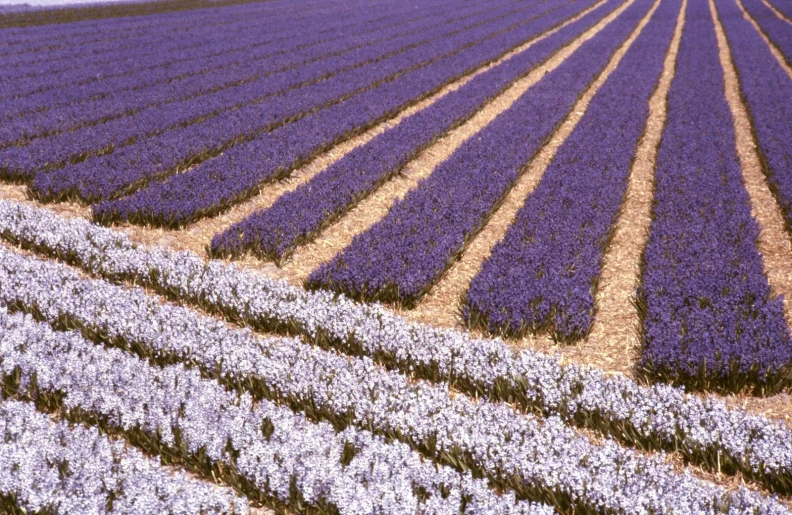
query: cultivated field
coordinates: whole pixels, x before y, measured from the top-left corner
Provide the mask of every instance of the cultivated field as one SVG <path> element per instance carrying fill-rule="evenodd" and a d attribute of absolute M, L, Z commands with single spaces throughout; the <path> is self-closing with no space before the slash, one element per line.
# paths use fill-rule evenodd
<path fill-rule="evenodd" d="M 785 514 L 792 505 L 792 0 L 273 0 L 165 1 L 0 14 L 0 513 L 270 513 Z"/>

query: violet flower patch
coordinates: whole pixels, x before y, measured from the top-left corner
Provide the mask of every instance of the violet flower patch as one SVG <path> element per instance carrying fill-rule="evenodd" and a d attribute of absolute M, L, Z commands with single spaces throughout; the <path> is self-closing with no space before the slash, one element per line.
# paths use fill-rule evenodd
<path fill-rule="evenodd" d="M 736 150 L 732 116 L 724 95 L 724 83 L 713 22 L 707 3 L 690 1 L 675 74 L 669 93 L 667 123 L 656 160 L 656 187 L 650 232 L 643 260 L 643 276 L 638 298 L 643 321 L 643 347 L 638 369 L 647 375 L 694 388 L 772 392 L 790 383 L 792 357 L 792 341 L 783 314 L 782 300 L 772 296 L 757 247 L 759 228 L 752 216 L 748 195 L 744 187 Z"/>

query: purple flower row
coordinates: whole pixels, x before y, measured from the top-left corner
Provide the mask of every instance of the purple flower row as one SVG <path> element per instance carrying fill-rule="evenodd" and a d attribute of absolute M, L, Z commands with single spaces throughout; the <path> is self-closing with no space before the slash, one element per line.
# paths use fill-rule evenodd
<path fill-rule="evenodd" d="M 471 283 L 464 302 L 463 315 L 469 325 L 512 335 L 548 329 L 558 340 L 573 341 L 587 335 L 593 321 L 596 281 L 600 274 L 602 256 L 624 195 L 635 151 L 649 113 L 648 101 L 663 70 L 663 63 L 672 38 L 681 4 L 680 0 L 664 0 L 614 71 L 594 97 L 574 131 L 559 149 L 535 190 L 517 214 L 514 222 Z"/>
<path fill-rule="evenodd" d="M 721 402 L 687 395 L 680 389 L 658 384 L 647 388 L 624 376 L 608 377 L 596 369 L 561 364 L 559 359 L 528 351 L 513 353 L 500 340 L 474 339 L 465 333 L 409 323 L 376 304 L 359 304 L 324 291 L 309 292 L 228 266 L 216 261 L 206 262 L 192 253 L 137 247 L 124 235 L 78 219 L 68 220 L 42 210 L 0 200 L 0 237 L 75 264 L 89 273 L 117 282 L 131 281 L 254 328 L 285 334 L 297 334 L 317 345 L 355 355 L 369 356 L 379 363 L 415 377 L 451 384 L 468 395 L 513 403 L 523 409 L 560 417 L 571 424 L 593 429 L 640 448 L 673 450 L 712 470 L 739 471 L 777 491 L 792 493 L 792 433 L 785 427 L 737 409 L 729 409 Z"/>
<path fill-rule="evenodd" d="M 323 228 L 337 220 L 356 204 L 400 171 L 405 164 L 442 135 L 471 117 L 490 100 L 574 38 L 594 24 L 618 6 L 619 2 L 613 1 L 575 22 L 561 29 L 558 35 L 536 43 L 529 49 L 515 56 L 508 61 L 479 75 L 459 89 L 448 94 L 430 106 L 400 122 L 397 126 L 376 137 L 366 144 L 357 148 L 297 189 L 282 196 L 269 208 L 255 213 L 212 238 L 211 250 L 216 255 L 238 255 L 248 250 L 259 256 L 282 262 L 297 246 L 313 240 Z M 536 20 L 536 35 L 540 34 L 558 24 L 558 18 L 579 9 L 583 6 L 573 2 L 553 15 Z"/>
<path fill-rule="evenodd" d="M 782 20 L 765 5 L 762 0 L 741 0 L 741 3 L 749 14 L 756 20 L 758 24 L 770 40 L 778 49 L 786 60 L 787 65 L 792 66 L 792 30 L 789 20 Z"/>
<path fill-rule="evenodd" d="M 247 24 L 243 21 L 228 33 L 213 36 L 211 32 L 202 34 L 209 46 L 202 46 L 200 35 L 196 40 L 191 36 L 192 44 L 182 45 L 167 45 L 160 41 L 160 45 L 165 47 L 161 52 L 138 45 L 118 52 L 114 59 L 104 60 L 97 56 L 94 62 L 87 62 L 80 66 L 69 67 L 70 61 L 62 63 L 31 65 L 29 73 L 16 77 L 6 77 L 0 92 L 3 104 L 10 106 L 3 111 L 5 117 L 29 108 L 34 101 L 50 100 L 49 104 L 40 101 L 39 105 L 59 104 L 121 86 L 129 87 L 142 81 L 134 76 L 175 67 L 200 74 L 201 58 L 224 56 L 228 59 L 242 52 L 253 50 L 256 44 L 268 44 L 283 45 L 290 32 L 276 25 L 268 30 L 267 23 L 255 22 L 248 19 Z M 61 97 L 53 95 L 58 91 L 66 93 Z M 167 26 L 159 29 L 168 36 Z M 300 22 L 299 18 L 292 17 L 289 21 Z M 179 40 L 171 35 L 169 39 Z M 257 27 L 265 32 L 257 32 Z"/>
<path fill-rule="evenodd" d="M 375 367 L 369 359 L 351 359 L 288 339 L 255 339 L 247 331 L 227 329 L 224 325 L 185 309 L 161 304 L 138 289 L 129 290 L 100 281 L 83 280 L 67 267 L 17 255 L 0 248 L 2 302 L 17 309 L 27 309 L 58 327 L 74 326 L 93 339 L 116 344 L 163 365 L 176 359 L 196 364 L 203 373 L 243 392 L 239 402 L 214 382 L 212 388 L 230 397 L 225 400 L 190 379 L 201 377 L 198 371 L 187 372 L 182 366 L 164 369 L 178 377 L 157 379 L 120 361 L 122 353 L 103 349 L 100 354 L 120 357 L 109 364 L 95 363 L 88 351 L 69 343 L 73 356 L 62 366 L 51 361 L 59 346 L 43 342 L 40 350 L 26 343 L 36 339 L 5 337 L 24 356 L 16 357 L 14 349 L 3 349 L 5 374 L 31 360 L 43 363 L 26 373 L 37 372 L 39 388 L 47 378 L 60 383 L 52 389 L 66 394 L 65 406 L 90 412 L 127 401 L 125 394 L 118 402 L 106 398 L 113 392 L 136 392 L 133 402 L 148 409 L 135 408 L 127 417 L 115 410 L 104 415 L 127 429 L 138 421 L 147 433 L 161 434 L 166 445 L 178 444 L 172 431 L 159 422 L 147 426 L 147 418 L 160 419 L 163 409 L 152 400 L 164 397 L 163 404 L 207 422 L 205 427 L 234 428 L 241 425 L 207 412 L 209 406 L 234 414 L 233 406 L 250 404 L 250 392 L 257 399 L 273 398 L 339 427 L 358 427 L 411 444 L 433 460 L 484 475 L 500 487 L 514 490 L 520 498 L 542 500 L 566 511 L 576 506 L 584 512 L 676 512 L 714 513 L 719 510 L 788 513 L 778 503 L 743 491 L 732 494 L 705 484 L 686 474 L 676 474 L 661 457 L 646 458 L 609 440 L 599 446 L 568 429 L 556 416 L 541 420 L 531 415 L 519 415 L 506 405 L 449 396 L 447 386 L 435 386 Z M 219 435 L 210 442 L 193 440 L 181 432 L 182 446 L 195 453 L 202 446 L 210 457 L 226 448 L 227 435 Z M 124 383 L 91 375 L 95 371 L 110 371 Z M 180 391 L 189 392 L 206 405 L 192 406 Z M 147 396 L 145 385 L 166 385 L 161 391 Z M 200 427 L 198 421 L 186 420 L 183 429 Z M 237 445 L 232 436 L 231 448 L 239 451 L 251 445 Z M 173 424 L 173 414 L 165 418 Z M 68 385 L 79 384 L 70 392 Z"/>
<path fill-rule="evenodd" d="M 724 95 L 724 83 L 712 17 L 706 2 L 689 2 L 674 78 L 669 93 L 667 123 L 656 160 L 656 187 L 648 242 L 644 253 L 642 282 L 638 297 L 643 323 L 642 356 L 637 367 L 648 375 L 696 388 L 751 389 L 767 395 L 789 384 L 792 355 L 792 341 L 783 314 L 782 300 L 772 295 L 757 246 L 759 227 L 751 215 L 750 201 L 742 181 L 741 169 L 736 150 L 732 116 Z"/>
<path fill-rule="evenodd" d="M 433 60 L 482 35 L 475 31 L 459 32 L 471 23 L 463 21 L 451 26 L 453 30 L 445 40 L 436 35 L 427 40 L 422 32 L 381 44 L 368 46 L 305 66 L 295 67 L 288 53 L 268 64 L 276 69 L 287 67 L 283 72 L 205 95 L 141 111 L 133 115 L 71 132 L 35 140 L 25 146 L 8 148 L 0 152 L 0 162 L 8 175 L 29 178 L 38 171 L 61 167 L 78 157 L 115 151 L 134 142 L 134 146 L 124 151 L 135 155 L 163 141 L 178 142 L 192 130 L 207 133 L 214 138 L 195 141 L 194 147 L 203 151 L 235 139 L 252 137 L 255 133 L 286 122 L 324 104 L 373 86 L 390 75 L 407 71 L 423 60 Z M 67 194 L 81 183 L 80 172 L 100 181 L 111 194 L 130 183 L 107 185 L 108 170 L 96 177 L 96 159 L 89 159 L 58 173 L 41 175 L 33 185 L 35 193 L 47 197 Z M 498 30 L 508 22 L 497 19 L 479 28 L 486 34 L 488 30 Z M 149 170 L 136 170 L 135 176 L 139 179 Z M 219 128 L 226 128 L 225 132 L 215 132 Z"/>
<path fill-rule="evenodd" d="M 792 173 L 792 125 L 792 106 L 788 100 L 792 97 L 792 82 L 760 36 L 747 20 L 742 17 L 742 13 L 734 1 L 730 0 L 718 5 L 718 14 L 726 35 L 737 71 L 743 97 L 751 116 L 759 150 L 762 155 L 769 184 L 779 202 L 788 227 L 792 229 Z"/>
<path fill-rule="evenodd" d="M 380 121 L 395 115 L 401 110 L 438 90 L 448 83 L 498 58 L 526 40 L 536 36 L 531 21 L 549 10 L 554 17 L 567 0 L 551 0 L 536 5 L 518 16 L 519 21 L 512 26 L 448 54 L 437 60 L 420 64 L 410 73 L 390 77 L 378 86 L 313 113 L 296 122 L 228 150 L 222 155 L 188 171 L 155 183 L 129 197 L 93 206 L 94 219 L 108 222 L 119 220 L 156 225 L 181 226 L 224 210 L 234 203 L 257 193 L 262 184 L 287 176 L 293 169 L 319 153 Z M 166 160 L 176 161 L 191 150 L 183 144 L 178 147 L 168 147 Z M 93 188 L 106 188 L 107 172 L 103 167 L 103 183 Z M 193 139 L 188 145 L 201 145 L 201 139 Z M 133 167 L 132 174 L 142 167 L 136 161 Z M 142 166 L 144 170 L 152 166 L 144 162 Z M 124 167 L 129 168 L 129 162 L 123 162 Z M 175 136 L 185 135 L 186 130 Z"/>
<path fill-rule="evenodd" d="M 784 15 L 788 19 L 792 20 L 792 5 L 790 2 L 783 0 L 768 0 L 769 3 Z"/>
<path fill-rule="evenodd" d="M 246 16 L 229 19 L 228 12 L 202 20 L 185 20 L 186 26 L 181 23 L 171 24 L 161 24 L 154 30 L 144 30 L 121 41 L 74 42 L 74 46 L 61 50 L 48 49 L 31 53 L 16 53 L 0 58 L 4 66 L 0 73 L 0 80 L 18 82 L 26 79 L 30 81 L 28 87 L 33 86 L 47 74 L 66 74 L 72 77 L 89 77 L 96 74 L 117 73 L 129 68 L 137 57 L 151 63 L 165 62 L 175 54 L 194 49 L 200 45 L 200 38 L 204 37 L 208 48 L 216 45 L 225 46 L 235 41 L 234 35 L 248 27 L 252 29 L 258 25 L 258 29 L 268 32 L 283 27 L 273 20 L 272 14 L 250 9 Z M 289 22 L 300 21 L 292 16 Z"/>
<path fill-rule="evenodd" d="M 155 31 L 163 24 L 175 25 L 183 30 L 194 29 L 193 24 L 200 24 L 208 18 L 220 17 L 230 20 L 256 13 L 268 13 L 283 7 L 284 3 L 279 1 L 266 3 L 225 6 L 214 9 L 199 9 L 130 17 L 104 18 L 57 24 L 48 24 L 41 26 L 15 27 L 4 28 L 0 37 L 0 47 L 3 57 L 8 54 L 36 52 L 53 48 L 68 48 L 72 42 L 79 44 L 128 38 L 135 35 Z M 305 0 L 300 3 L 306 11 L 316 11 L 317 3 Z M 328 2 L 319 5 L 327 5 L 335 7 L 337 3 Z"/>
<path fill-rule="evenodd" d="M 466 244 L 481 228 L 520 176 L 527 164 L 563 119 L 652 5 L 651 0 L 637 0 L 614 20 L 581 46 L 556 69 L 548 73 L 487 126 L 463 144 L 412 191 L 394 204 L 387 215 L 365 232 L 356 236 L 350 245 L 329 262 L 322 265 L 308 277 L 308 288 L 325 288 L 344 293 L 353 298 L 388 302 L 413 307 L 464 250 Z"/>
<path fill-rule="evenodd" d="M 212 479 L 215 475 L 232 482 L 249 497 L 265 500 L 276 507 L 287 505 L 353 514 L 374 513 L 460 513 L 467 505 L 471 511 L 483 510 L 495 513 L 554 513 L 550 507 L 515 500 L 514 494 L 496 495 L 485 482 L 443 466 L 437 467 L 423 460 L 405 444 L 390 444 L 368 432 L 350 429 L 337 433 L 329 423 L 315 424 L 302 415 L 267 401 L 252 402 L 250 395 L 231 392 L 213 380 L 203 379 L 198 372 L 179 366 L 156 367 L 116 349 L 105 349 L 70 333 L 58 333 L 28 317 L 0 313 L 3 386 L 23 398 L 31 398 L 41 406 L 90 425 L 99 424 L 134 441 L 136 445 L 176 463 L 183 464 Z M 738 501 L 783 514 L 772 503 L 746 494 Z"/>
<path fill-rule="evenodd" d="M 301 50 L 313 44 L 332 43 L 339 39 L 338 31 L 345 32 L 351 30 L 355 33 L 367 34 L 381 26 L 389 26 L 388 17 L 399 12 L 372 13 L 364 10 L 344 14 L 338 22 L 316 25 L 317 21 L 295 19 L 295 24 L 309 33 L 302 32 L 297 42 L 293 30 L 283 29 L 269 32 L 265 37 L 261 35 L 256 24 L 250 26 L 230 43 L 225 45 L 204 46 L 204 51 L 181 52 L 155 64 L 137 62 L 137 66 L 130 70 L 92 75 L 82 79 L 74 78 L 65 82 L 56 75 L 38 79 L 33 87 L 24 96 L 4 103 L 9 104 L 4 114 L 9 117 L 105 96 L 111 93 L 121 93 L 190 77 L 199 79 L 206 74 L 228 66 L 239 66 L 244 63 L 284 53 L 290 50 Z M 419 21 L 427 16 L 409 16 L 403 12 L 405 21 Z M 442 11 L 443 6 L 439 9 L 433 8 L 429 12 Z M 28 84 L 30 81 L 20 81 L 16 84 Z"/>
<path fill-rule="evenodd" d="M 184 472 L 175 473 L 160 466 L 158 460 L 151 458 L 115 439 L 109 438 L 93 427 L 71 426 L 66 422 L 53 422 L 49 417 L 37 412 L 33 404 L 4 399 L 0 404 L 0 508 L 4 513 L 17 513 L 24 509 L 24 513 L 128 513 L 158 515 L 164 513 L 186 515 L 203 514 L 248 514 L 248 501 L 235 495 L 229 489 L 188 478 Z"/>
<path fill-rule="evenodd" d="M 30 140 L 101 123 L 147 109 L 212 93 L 230 87 L 247 84 L 259 89 L 247 92 L 248 98 L 261 98 L 275 85 L 260 82 L 263 77 L 362 48 L 374 43 L 383 43 L 435 27 L 444 15 L 428 16 L 415 24 L 401 17 L 389 16 L 385 22 L 370 22 L 366 25 L 374 30 L 348 37 L 341 37 L 327 42 L 327 35 L 311 34 L 296 41 L 292 37 L 286 46 L 261 45 L 240 55 L 221 54 L 214 58 L 202 58 L 202 69 L 192 65 L 189 69 L 201 69 L 201 75 L 185 74 L 183 69 L 177 70 L 176 80 L 170 68 L 162 71 L 169 79 L 149 86 L 107 93 L 100 97 L 56 107 L 52 107 L 10 120 L 0 129 L 0 146 L 23 145 Z M 244 103 L 245 90 L 236 89 L 239 98 L 230 100 L 229 106 Z M 152 74 L 141 73 L 134 81 L 143 79 L 148 84 Z M 260 40 L 261 36 L 256 33 L 249 36 L 252 41 Z M 13 108 L 21 108 L 22 101 L 14 101 Z M 295 77 L 291 77 L 291 83 L 300 83 Z M 28 104 L 36 106 L 40 104 L 37 100 Z M 414 43 L 415 38 L 407 38 L 407 42 Z"/>

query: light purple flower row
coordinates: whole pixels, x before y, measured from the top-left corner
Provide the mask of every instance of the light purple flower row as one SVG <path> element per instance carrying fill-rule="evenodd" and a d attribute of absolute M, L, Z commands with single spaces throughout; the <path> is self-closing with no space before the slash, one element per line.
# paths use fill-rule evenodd
<path fill-rule="evenodd" d="M 192 253 L 139 247 L 131 243 L 125 235 L 77 219 L 68 220 L 42 210 L 0 200 L 0 233 L 5 239 L 76 264 L 88 272 L 117 282 L 130 281 L 250 326 L 284 334 L 298 334 L 320 346 L 331 347 L 350 354 L 369 356 L 379 363 L 417 377 L 450 384 L 472 396 L 515 403 L 523 409 L 559 416 L 568 423 L 594 429 L 636 447 L 676 451 L 713 470 L 738 470 L 777 491 L 792 492 L 792 434 L 785 427 L 737 409 L 728 409 L 722 402 L 685 395 L 682 390 L 659 384 L 647 388 L 626 377 L 606 377 L 599 370 L 561 364 L 559 359 L 528 351 L 514 353 L 499 340 L 472 338 L 464 333 L 409 323 L 376 304 L 360 304 L 326 292 L 309 292 L 236 269 L 217 261 L 206 262 Z"/>
<path fill-rule="evenodd" d="M 435 168 L 429 176 L 394 204 L 384 218 L 354 238 L 344 250 L 312 272 L 306 282 L 310 289 L 323 288 L 341 292 L 355 299 L 381 301 L 412 308 L 463 252 L 467 244 L 478 232 L 511 189 L 535 154 L 569 113 L 580 96 L 601 72 L 611 57 L 655 3 L 650 0 L 636 0 L 614 20 L 581 45 L 556 68 L 547 74 L 490 123 L 461 145 L 454 153 Z"/>
<path fill-rule="evenodd" d="M 596 283 L 600 274 L 602 257 L 623 199 L 635 153 L 649 113 L 649 100 L 660 77 L 681 6 L 681 0 L 664 0 L 611 75 L 592 99 L 585 113 L 570 136 L 561 146 L 536 187 L 516 216 L 515 220 L 470 284 L 463 306 L 463 316 L 469 325 L 484 328 L 492 332 L 519 335 L 527 332 L 548 331 L 561 341 L 574 341 L 585 336 L 593 324 Z"/>
<path fill-rule="evenodd" d="M 4 399 L 0 403 L 0 511 L 15 513 L 8 504 L 27 513 L 128 513 L 158 515 L 165 513 L 184 515 L 205 514 L 248 514 L 248 502 L 226 488 L 188 478 L 184 472 L 168 470 L 160 466 L 159 461 L 145 456 L 137 450 L 102 434 L 96 429 L 51 420 L 48 416 L 37 412 L 33 404 Z"/>
<path fill-rule="evenodd" d="M 457 79 L 496 59 L 537 35 L 532 21 L 546 12 L 560 22 L 570 14 L 559 13 L 567 1 L 551 0 L 535 5 L 521 16 L 519 22 L 508 29 L 491 34 L 456 53 L 450 53 L 436 61 L 423 63 L 411 73 L 392 77 L 377 87 L 319 111 L 281 129 L 260 136 L 188 171 L 151 184 L 148 188 L 122 199 L 96 205 L 93 209 L 95 219 L 105 222 L 120 220 L 154 225 L 181 226 L 222 211 L 233 204 L 258 193 L 262 184 L 287 176 L 293 169 L 319 153 L 381 121 L 393 116 L 416 101 L 437 91 L 450 81 Z M 170 150 L 167 158 L 182 154 L 186 147 Z M 151 166 L 143 162 L 143 169 Z M 134 166 L 142 165 L 136 160 Z"/>
<path fill-rule="evenodd" d="M 383 438 L 350 428 L 337 433 L 331 424 L 310 422 L 306 417 L 267 401 L 253 402 L 249 394 L 232 393 L 213 380 L 203 379 L 198 372 L 179 366 L 154 367 L 119 350 L 99 347 L 73 333 L 58 333 L 28 317 L 0 312 L 3 386 L 41 403 L 52 397 L 58 398 L 57 411 L 90 424 L 101 423 L 113 432 L 124 434 L 150 453 L 153 449 L 210 477 L 214 474 L 233 482 L 250 497 L 268 499 L 271 504 L 334 509 L 343 514 L 428 512 L 454 514 L 467 510 L 474 512 L 548 514 L 554 511 L 546 506 L 516 501 L 513 493 L 498 496 L 483 480 L 426 462 L 405 444 L 385 442 Z M 772 503 L 744 493 L 738 502 L 783 514 Z"/>
<path fill-rule="evenodd" d="M 582 18 L 564 27 L 557 33 L 538 41 L 527 50 L 474 78 L 463 86 L 402 121 L 398 125 L 352 151 L 306 183 L 278 198 L 271 207 L 254 213 L 213 238 L 211 248 L 215 255 L 231 256 L 250 251 L 259 256 L 281 263 L 300 245 L 312 241 L 322 229 L 337 220 L 356 204 L 398 173 L 406 163 L 448 131 L 470 118 L 490 100 L 519 78 L 524 76 L 560 48 L 596 23 L 619 5 L 619 1 L 611 1 Z M 559 24 L 555 16 L 539 18 L 536 22 L 536 34 L 540 34 Z M 570 4 L 557 12 L 557 16 L 580 9 L 589 4 Z"/>
<path fill-rule="evenodd" d="M 228 107 L 240 104 L 247 98 L 253 99 L 263 97 L 277 85 L 269 83 L 272 79 L 262 83 L 261 79 L 292 68 L 335 57 L 370 45 L 401 40 L 412 44 L 416 40 L 407 36 L 430 29 L 439 31 L 438 22 L 450 22 L 475 16 L 483 8 L 479 6 L 474 10 L 458 10 L 453 18 L 443 15 L 429 16 L 415 23 L 400 17 L 388 16 L 385 22 L 368 22 L 365 33 L 341 37 L 328 42 L 326 35 L 311 34 L 296 41 L 291 37 L 292 45 L 274 50 L 265 44 L 240 55 L 230 56 L 226 54 L 201 60 L 201 72 L 200 76 L 177 69 L 175 80 L 171 71 L 167 72 L 168 80 L 149 86 L 113 92 L 94 99 L 42 110 L 10 120 L 0 128 L 0 146 L 23 145 L 30 140 L 105 122 L 151 108 L 186 100 L 243 84 L 247 85 L 245 89 L 234 88 L 238 97 L 229 100 Z M 298 77 L 291 77 L 291 84 L 300 84 Z M 17 109 L 23 102 L 15 101 L 12 108 Z M 310 77 L 310 73 L 303 72 L 302 77 Z M 152 74 L 140 73 L 143 78 Z M 484 6 L 484 10 L 490 10 L 492 6 Z M 343 64 L 350 65 L 346 58 Z M 259 88 L 250 92 L 250 87 Z M 325 67 L 332 63 L 324 63 Z"/>
<path fill-rule="evenodd" d="M 235 331 L 179 308 L 159 307 L 153 298 L 145 307 L 145 292 L 124 293 L 120 287 L 108 287 L 96 281 L 74 285 L 62 265 L 50 265 L 1 250 L 3 301 L 16 308 L 27 306 L 51 323 L 82 326 L 83 333 L 97 339 L 120 342 L 148 359 L 165 363 L 175 355 L 189 361 L 213 363 L 202 371 L 262 398 L 272 397 L 343 428 L 352 425 L 409 443 L 433 459 L 466 470 L 471 469 L 516 492 L 519 497 L 550 502 L 563 511 L 576 506 L 587 512 L 643 513 L 647 511 L 714 513 L 724 508 L 735 513 L 750 512 L 787 513 L 779 504 L 743 490 L 733 494 L 705 485 L 687 474 L 677 475 L 661 457 L 645 458 L 610 441 L 592 446 L 587 437 L 574 434 L 556 416 L 541 421 L 529 415 L 521 416 L 506 406 L 449 397 L 447 389 L 410 381 L 396 373 L 382 371 L 367 360 L 349 359 L 314 349 L 294 340 L 256 341 L 243 331 Z M 51 389 L 66 393 L 66 407 L 94 411 L 121 403 L 107 398 L 114 392 L 137 392 L 133 401 L 137 407 L 127 416 L 115 409 L 103 414 L 128 430 L 137 421 L 147 433 L 161 435 L 166 445 L 186 447 L 193 453 L 203 447 L 211 458 L 227 450 L 224 444 L 231 438 L 231 447 L 239 453 L 253 445 L 240 445 L 232 435 L 193 440 L 183 432 L 201 425 L 190 416 L 206 421 L 207 427 L 236 428 L 241 424 L 206 412 L 209 407 L 222 407 L 222 413 L 233 413 L 235 405 L 248 406 L 251 398 L 245 393 L 235 403 L 219 384 L 211 387 L 228 396 L 228 400 L 189 379 L 201 377 L 198 371 L 188 372 L 182 366 L 164 369 L 174 376 L 156 379 L 121 360 L 122 352 L 102 349 L 101 354 L 118 358 L 102 365 L 71 341 L 67 347 L 73 351 L 62 366 L 52 361 L 58 346 L 51 341 L 34 348 L 30 335 L 16 339 L 8 335 L 3 340 L 17 346 L 19 358 L 6 346 L 2 367 L 7 375 L 18 365 L 29 374 L 36 372 L 39 388 L 49 379 L 57 384 Z M 160 421 L 163 416 L 173 424 L 166 406 L 189 417 L 178 436 Z M 196 406 L 181 398 L 180 391 L 188 392 L 205 405 Z M 145 385 L 166 385 L 163 390 L 147 396 Z M 92 375 L 93 371 L 112 371 L 113 381 Z M 26 357 L 41 364 L 26 370 Z M 58 287 L 60 299 L 44 297 Z M 164 397 L 161 409 L 153 399 Z M 69 374 L 69 370 L 91 371 Z"/>

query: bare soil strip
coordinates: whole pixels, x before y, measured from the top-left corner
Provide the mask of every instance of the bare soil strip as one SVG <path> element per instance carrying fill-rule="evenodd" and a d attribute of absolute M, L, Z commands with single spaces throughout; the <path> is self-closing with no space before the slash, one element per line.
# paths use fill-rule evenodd
<path fill-rule="evenodd" d="M 782 213 L 767 183 L 757 151 L 746 106 L 742 102 L 737 74 L 731 57 L 731 53 L 724 32 L 717 15 L 717 9 L 713 0 L 709 0 L 717 37 L 721 65 L 724 71 L 726 98 L 733 116 L 736 139 L 736 145 L 743 172 L 743 181 L 750 198 L 752 215 L 760 225 L 758 246 L 769 283 L 774 295 L 784 295 L 784 313 L 788 325 L 792 326 L 792 250 L 789 237 L 785 229 Z"/>
<path fill-rule="evenodd" d="M 213 235 L 244 219 L 256 211 L 268 208 L 283 195 L 296 189 L 339 160 L 355 149 L 367 143 L 377 136 L 396 126 L 404 119 L 430 106 L 448 94 L 462 87 L 475 77 L 502 63 L 558 30 L 553 29 L 503 56 L 501 59 L 480 68 L 466 76 L 446 86 L 430 97 L 402 111 L 395 117 L 372 128 L 360 135 L 346 141 L 321 154 L 306 165 L 294 171 L 288 179 L 272 184 L 263 185 L 258 196 L 234 206 L 227 212 L 215 217 L 204 219 L 182 231 L 199 242 L 202 248 L 208 245 Z M 573 20 L 580 18 L 606 1 L 602 0 L 596 4 L 576 15 Z"/>
<path fill-rule="evenodd" d="M 554 69 L 584 42 L 592 37 L 631 4 L 633 0 L 629 0 L 567 46 L 559 51 L 549 60 L 515 83 L 503 93 L 492 101 L 467 122 L 440 139 L 407 165 L 400 175 L 382 186 L 372 195 L 361 202 L 337 223 L 330 227 L 311 244 L 298 249 L 283 269 L 289 275 L 302 281 L 318 266 L 330 260 L 353 240 L 354 236 L 367 230 L 386 215 L 395 201 L 402 198 L 467 140 L 472 137 L 502 112 L 509 108 L 523 93 L 542 78 L 544 74 Z M 564 25 L 545 33 L 544 38 L 560 29 Z M 523 51 L 539 40 L 538 38 L 518 51 Z M 586 11 L 567 22 L 567 24 L 584 15 Z M 440 318 L 447 319 L 443 314 L 437 313 Z M 444 321 L 435 319 L 436 324 Z M 455 297 L 450 303 L 457 302 Z"/>
<path fill-rule="evenodd" d="M 462 257 L 430 292 L 413 313 L 408 314 L 411 318 L 427 322 L 436 321 L 440 318 L 451 320 L 457 318 L 458 302 L 494 247 L 504 236 L 528 197 L 536 188 L 560 147 L 567 139 L 585 113 L 591 100 L 618 66 L 624 56 L 650 19 L 659 5 L 659 0 L 653 6 L 622 45 L 612 57 L 599 77 L 591 84 L 572 109 L 570 113 L 549 141 L 542 147 L 537 155 L 529 164 L 501 205 L 493 214 L 482 230 L 470 243 Z M 552 343 L 550 339 L 543 335 L 538 335 L 524 340 L 527 345 L 535 347 L 537 343 Z"/>
<path fill-rule="evenodd" d="M 575 360 L 598 366 L 612 372 L 631 373 L 639 343 L 638 327 L 639 321 L 633 300 L 640 281 L 640 260 L 648 238 L 654 189 L 655 162 L 667 115 L 667 95 L 675 73 L 676 59 L 684 26 L 687 0 L 683 0 L 675 30 L 657 87 L 649 101 L 649 116 L 636 152 L 621 212 L 616 223 L 614 236 L 604 255 L 598 290 L 595 297 L 596 312 L 592 330 L 586 340 L 571 348 L 567 348 L 562 351 Z"/>
<path fill-rule="evenodd" d="M 741 0 L 735 0 L 742 13 L 744 18 L 750 22 L 769 48 L 771 52 L 776 59 L 783 70 L 787 73 L 792 81 L 792 68 L 786 61 L 783 55 L 773 43 L 769 39 L 755 20 L 745 9 Z M 780 16 L 782 14 L 775 12 Z"/>
<path fill-rule="evenodd" d="M 767 0 L 762 0 L 763 3 L 780 19 L 792 25 L 792 21 L 779 11 Z M 738 1 L 738 5 L 742 8 L 741 2 Z"/>

